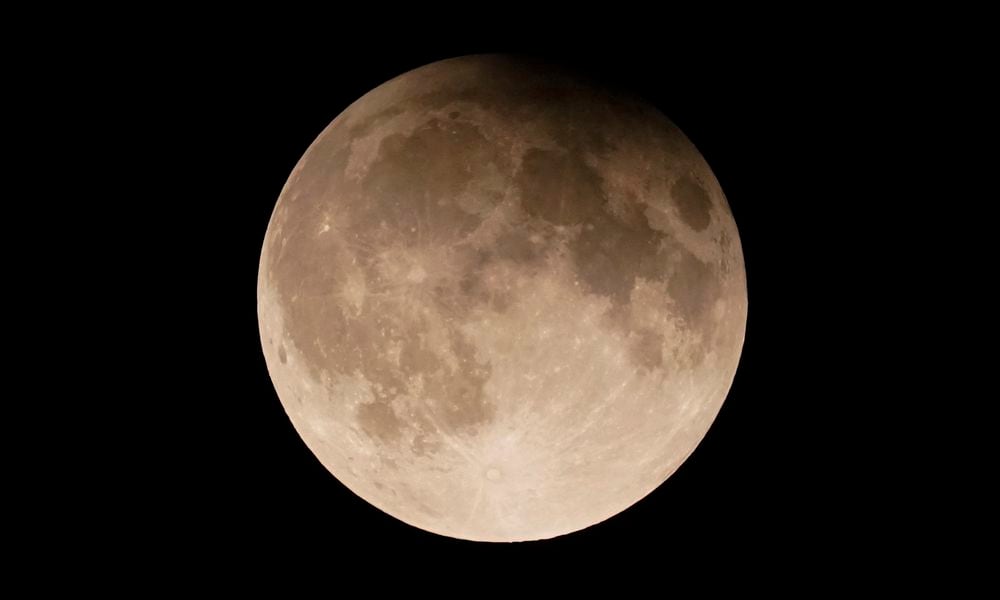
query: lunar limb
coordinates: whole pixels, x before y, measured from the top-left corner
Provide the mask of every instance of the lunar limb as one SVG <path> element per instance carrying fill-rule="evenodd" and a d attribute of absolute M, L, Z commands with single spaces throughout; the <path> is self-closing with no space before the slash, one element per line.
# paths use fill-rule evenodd
<path fill-rule="evenodd" d="M 549 538 L 600 523 L 641 499 L 673 473 L 706 434 L 731 386 L 743 344 L 747 310 L 745 272 L 737 228 L 719 183 L 696 148 L 666 117 L 636 98 L 604 90 L 560 69 L 502 56 L 472 56 L 433 63 L 390 80 L 352 104 L 321 133 L 295 167 L 275 206 L 264 241 L 257 287 L 259 324 L 266 362 L 280 400 L 297 432 L 325 467 L 353 492 L 390 515 L 426 531 L 469 540 L 516 541 Z"/>

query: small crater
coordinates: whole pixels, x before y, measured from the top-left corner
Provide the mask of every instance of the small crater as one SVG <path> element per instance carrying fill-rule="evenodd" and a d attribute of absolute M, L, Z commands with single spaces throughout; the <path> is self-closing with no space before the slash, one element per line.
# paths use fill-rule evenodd
<path fill-rule="evenodd" d="M 486 478 L 491 481 L 495 482 L 500 480 L 502 475 L 499 469 L 494 467 L 490 468 L 486 471 Z"/>
<path fill-rule="evenodd" d="M 692 177 L 684 176 L 673 185 L 671 192 L 672 198 L 676 204 L 682 219 L 688 226 L 697 231 L 701 231 L 708 227 L 711 220 L 711 211 L 712 203 L 705 190 Z"/>
<path fill-rule="evenodd" d="M 287 364 L 287 356 L 286 351 L 283 345 L 279 345 L 278 354 L 279 359 L 282 364 Z"/>
<path fill-rule="evenodd" d="M 449 113 L 449 119 L 453 120 L 458 118 L 461 114 L 459 111 L 453 111 Z"/>

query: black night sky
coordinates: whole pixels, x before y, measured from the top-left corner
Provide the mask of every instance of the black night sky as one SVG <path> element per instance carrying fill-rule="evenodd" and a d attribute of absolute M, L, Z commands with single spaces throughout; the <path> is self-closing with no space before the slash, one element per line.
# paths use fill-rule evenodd
<path fill-rule="evenodd" d="M 169 165 L 148 171 L 170 203 L 161 216 L 169 234 L 157 239 L 157 262 L 165 271 L 159 292 L 170 299 L 158 304 L 163 369 L 148 386 L 158 408 L 155 423 L 139 443 L 145 450 L 127 460 L 135 498 L 129 513 L 136 545 L 178 548 L 191 556 L 315 557 L 321 561 L 342 555 L 464 560 L 544 561 L 567 568 L 575 558 L 649 552 L 664 564 L 672 556 L 734 557 L 743 562 L 763 561 L 761 547 L 803 567 L 837 543 L 864 545 L 853 532 L 884 509 L 866 494 L 867 478 L 851 461 L 853 433 L 840 428 L 852 404 L 867 401 L 857 386 L 844 332 L 853 317 L 847 309 L 872 283 L 852 267 L 866 225 L 844 217 L 843 210 L 859 208 L 843 196 L 872 176 L 860 165 L 871 145 L 856 146 L 861 98 L 877 75 L 850 71 L 843 49 L 832 43 L 815 43 L 803 34 L 744 39 L 712 48 L 665 37 L 640 43 L 619 32 L 612 47 L 537 35 L 458 40 L 415 36 L 392 45 L 359 44 L 359 38 L 213 44 L 169 47 L 150 61 L 133 97 L 153 101 L 135 110 L 138 136 L 149 136 L 153 122 Z M 515 545 L 479 544 L 435 536 L 395 520 L 353 494 L 322 467 L 294 431 L 271 384 L 258 339 L 256 284 L 259 254 L 270 214 L 290 171 L 317 134 L 352 101 L 391 77 L 435 60 L 481 52 L 516 52 L 562 62 L 643 94 L 681 128 L 703 154 L 724 189 L 739 228 L 747 269 L 749 314 L 745 347 L 730 395 L 703 443 L 665 484 L 630 509 L 597 526 L 553 540 Z"/>

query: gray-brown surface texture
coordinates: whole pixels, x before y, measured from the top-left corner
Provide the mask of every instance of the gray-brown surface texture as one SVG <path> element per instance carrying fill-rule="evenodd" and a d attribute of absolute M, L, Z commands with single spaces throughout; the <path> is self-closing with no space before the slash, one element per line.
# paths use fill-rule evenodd
<path fill-rule="evenodd" d="M 292 172 L 269 222 L 260 263 L 257 305 L 263 349 L 275 388 L 296 430 L 326 468 L 357 495 L 406 523 L 440 534 L 473 540 L 510 541 L 548 538 L 593 525 L 627 508 L 663 482 L 697 446 L 722 405 L 733 379 L 743 343 L 747 308 L 745 275 L 737 228 L 719 184 L 697 149 L 667 118 L 639 100 L 602 90 L 558 69 L 503 56 L 471 56 L 434 63 L 388 81 L 350 106 L 317 138 Z"/>

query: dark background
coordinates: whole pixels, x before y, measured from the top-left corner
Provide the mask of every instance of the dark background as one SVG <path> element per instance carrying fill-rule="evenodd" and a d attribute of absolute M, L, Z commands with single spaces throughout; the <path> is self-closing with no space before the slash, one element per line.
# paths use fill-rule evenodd
<path fill-rule="evenodd" d="M 149 360 L 136 374 L 153 409 L 138 433 L 131 419 L 120 427 L 142 450 L 116 451 L 128 492 L 115 505 L 127 514 L 130 543 L 139 548 L 177 548 L 186 557 L 310 557 L 323 561 L 345 556 L 450 564 L 541 564 L 568 570 L 582 558 L 642 555 L 664 564 L 673 557 L 824 568 L 833 554 L 851 563 L 876 555 L 892 526 L 892 512 L 872 489 L 871 458 L 858 462 L 867 442 L 863 413 L 878 394 L 878 384 L 866 384 L 865 342 L 850 334 L 859 301 L 869 310 L 880 310 L 872 274 L 858 267 L 870 259 L 867 196 L 877 193 L 878 176 L 871 160 L 882 135 L 870 126 L 886 108 L 872 90 L 893 73 L 837 36 L 816 40 L 812 33 L 748 36 L 709 45 L 707 36 L 645 36 L 641 42 L 621 30 L 605 45 L 539 34 L 460 40 L 432 35 L 397 39 L 393 45 L 368 44 L 366 34 L 305 40 L 290 36 L 268 43 L 215 43 L 210 36 L 167 44 L 151 57 L 118 99 L 133 114 L 139 151 L 123 143 L 119 156 L 138 153 L 139 173 L 151 198 L 135 218 L 151 220 L 152 228 L 127 233 L 154 249 L 139 296 L 155 307 L 137 317 L 157 330 Z M 739 228 L 747 267 L 749 318 L 741 363 L 723 410 L 695 453 L 657 490 L 620 515 L 582 531 L 547 541 L 512 545 L 480 544 L 441 537 L 400 523 L 354 495 L 320 465 L 292 428 L 271 385 L 258 338 L 256 303 L 257 262 L 270 214 L 289 172 L 318 133 L 352 101 L 395 75 L 436 60 L 480 52 L 516 52 L 563 63 L 644 95 L 678 125 L 701 151 L 725 190 Z"/>
<path fill-rule="evenodd" d="M 967 577 L 950 577 L 952 562 L 968 573 L 989 559 L 997 513 L 987 489 L 994 473 L 992 419 L 977 417 L 996 393 L 973 377 L 992 373 L 984 315 L 992 315 L 991 266 L 974 260 L 994 254 L 992 96 L 992 22 L 986 15 L 939 8 L 715 7 L 696 15 L 674 6 L 577 5 L 569 9 L 505 4 L 391 6 L 338 3 L 323 13 L 283 13 L 275 4 L 226 12 L 45 6 L 35 16 L 11 6 L 4 49 L 5 221 L 7 292 L 8 360 L 5 410 L 7 535 L 11 571 L 34 586 L 142 581 L 143 591 L 182 581 L 189 596 L 203 576 L 252 585 L 272 574 L 338 591 L 360 581 L 370 596 L 396 584 L 412 592 L 490 593 L 494 584 L 525 586 L 531 573 L 580 584 L 611 578 L 659 591 L 694 582 L 701 590 L 771 580 L 787 588 L 805 579 L 812 589 L 886 582 L 919 586 L 937 575 L 951 595 Z M 406 526 L 354 496 L 318 463 L 291 427 L 268 378 L 258 338 L 255 289 L 259 254 L 270 214 L 288 174 L 313 139 L 348 104 L 391 77 L 435 60 L 480 52 L 518 52 L 561 62 L 644 94 L 687 134 L 709 162 L 734 211 L 747 264 L 749 319 L 741 364 L 722 412 L 695 453 L 660 488 L 622 514 L 581 532 L 533 544 L 480 544 L 444 538 Z"/>

